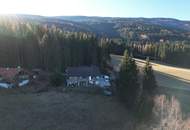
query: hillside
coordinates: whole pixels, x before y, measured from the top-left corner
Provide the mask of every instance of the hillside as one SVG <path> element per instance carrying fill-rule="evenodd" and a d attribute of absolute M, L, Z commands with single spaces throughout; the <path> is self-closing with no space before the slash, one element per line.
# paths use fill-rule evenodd
<path fill-rule="evenodd" d="M 85 45 L 88 48 L 93 47 L 98 49 L 93 49 L 97 52 L 88 51 L 89 56 L 97 55 L 101 60 L 101 57 L 98 53 L 99 47 L 106 49 L 106 57 L 109 57 L 109 53 L 119 54 L 123 54 L 123 51 L 126 47 L 126 42 L 128 50 L 136 57 L 153 57 L 154 59 L 168 63 L 185 67 L 189 67 L 190 63 L 188 61 L 190 45 L 186 45 L 190 42 L 190 30 L 188 21 L 182 21 L 174 19 L 158 18 L 151 19 L 143 18 L 120 18 L 98 17 L 81 17 L 77 16 L 57 17 L 47 17 L 32 15 L 10 15 L 8 16 L 0 16 L 0 37 L 1 49 L 0 56 L 0 64 L 4 66 L 10 66 L 18 64 L 32 68 L 34 65 L 38 67 L 45 66 L 43 61 L 44 57 L 50 57 L 61 54 L 55 52 L 64 52 L 65 57 L 68 55 L 75 57 L 80 57 L 75 60 L 70 60 L 69 58 L 63 58 L 68 60 L 68 63 L 64 61 L 61 63 L 63 68 L 68 65 L 78 65 L 82 63 L 89 64 L 94 59 L 93 63 L 98 63 L 96 58 L 88 58 L 81 55 L 86 55 L 83 50 Z M 36 51 L 35 55 L 39 55 L 37 60 L 29 53 Z M 73 45 L 80 40 L 80 48 Z M 43 56 L 48 50 L 52 55 Z M 51 47 L 55 47 L 58 51 L 52 51 Z M 79 51 L 73 51 L 75 47 Z M 44 52 L 40 51 L 43 47 Z M 24 52 L 25 57 L 21 56 Z M 64 43 L 70 43 L 69 46 Z M 24 50 L 31 50 L 29 51 L 21 51 Z M 90 43 L 88 45 L 84 42 Z M 161 44 L 154 44 L 158 42 Z M 58 59 L 57 62 L 61 62 Z M 112 39 L 107 39 L 107 37 Z M 68 53 L 73 53 L 72 55 Z M 46 62 L 50 61 L 45 60 Z M 12 60 L 5 60 L 10 59 Z"/>
<path fill-rule="evenodd" d="M 157 81 L 158 85 L 164 87 L 180 90 L 185 90 L 190 91 L 190 73 L 190 69 L 187 69 L 176 67 L 163 64 L 154 62 L 151 62 L 154 72 L 155 70 L 155 74 Z M 111 55 L 111 63 L 116 71 L 120 71 L 119 70 L 121 64 L 122 58 L 122 56 L 115 55 Z M 145 66 L 145 60 L 135 59 L 136 62 L 140 70 Z"/>
<path fill-rule="evenodd" d="M 151 63 L 153 68 L 157 83 L 158 87 L 158 92 L 161 92 L 161 94 L 165 94 L 171 96 L 176 96 L 179 101 L 182 111 L 189 114 L 190 110 L 189 106 L 190 100 L 189 102 L 190 94 L 189 96 L 190 88 L 190 69 L 188 69 L 172 66 L 165 64 L 154 62 L 152 61 Z M 123 57 L 121 56 L 115 55 L 111 55 L 111 63 L 116 71 L 119 71 L 121 63 Z M 145 60 L 135 59 L 137 64 L 140 71 L 141 73 L 142 71 L 142 67 L 146 66 L 145 65 Z"/>
<path fill-rule="evenodd" d="M 97 35 L 102 37 L 103 36 L 111 38 L 121 38 L 126 40 L 135 41 L 144 41 L 159 42 L 160 40 L 165 41 L 169 40 L 170 41 L 181 41 L 190 40 L 190 22 L 188 21 L 181 21 L 176 19 L 164 18 L 123 18 L 101 17 L 97 17 L 75 16 L 64 16 L 50 17 L 46 17 L 31 15 L 12 15 L 8 17 L 10 18 L 8 19 L 16 19 L 20 21 L 31 22 L 39 23 L 39 24 L 51 26 L 54 25 L 63 29 L 67 31 L 72 31 L 93 33 Z"/>
<path fill-rule="evenodd" d="M 73 21 L 74 22 L 86 24 L 89 29 L 94 33 L 99 34 L 97 35 L 102 35 L 114 38 L 117 37 L 118 39 L 118 37 L 134 41 L 145 40 L 154 41 L 160 41 L 160 39 L 174 41 L 179 40 L 189 40 L 190 32 L 190 22 L 188 21 L 181 21 L 176 19 L 164 18 L 121 18 L 101 17 L 95 17 L 75 16 L 61 16 L 56 18 L 63 20 Z"/>

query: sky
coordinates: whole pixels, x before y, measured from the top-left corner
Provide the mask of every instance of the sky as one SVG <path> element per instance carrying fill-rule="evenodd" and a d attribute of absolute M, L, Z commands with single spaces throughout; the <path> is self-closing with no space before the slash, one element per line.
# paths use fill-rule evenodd
<path fill-rule="evenodd" d="M 70 16 L 68 15 L 94 16 L 98 16 L 119 17 L 145 17 L 149 18 L 156 17 L 160 17 L 175 18 L 183 20 L 190 20 L 190 0 L 0 0 L 0 14 L 28 14 L 48 16 L 59 16 L 63 15 Z"/>

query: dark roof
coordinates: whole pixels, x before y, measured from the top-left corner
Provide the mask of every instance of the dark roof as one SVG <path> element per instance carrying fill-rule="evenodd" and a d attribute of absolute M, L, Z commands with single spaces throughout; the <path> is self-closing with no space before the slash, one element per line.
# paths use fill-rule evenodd
<path fill-rule="evenodd" d="M 99 68 L 95 66 L 89 66 L 91 67 L 87 66 L 81 66 L 79 67 L 68 67 L 66 70 L 67 75 L 70 76 L 75 76 L 79 77 L 79 76 L 83 77 L 94 76 L 99 76 L 100 74 Z"/>

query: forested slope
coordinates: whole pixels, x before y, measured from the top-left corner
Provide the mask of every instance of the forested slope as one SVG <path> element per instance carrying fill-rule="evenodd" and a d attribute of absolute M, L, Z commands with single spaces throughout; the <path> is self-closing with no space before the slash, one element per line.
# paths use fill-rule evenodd
<path fill-rule="evenodd" d="M 64 70 L 68 66 L 91 65 L 97 65 L 101 66 L 106 61 L 109 56 L 108 52 L 106 48 L 106 39 L 97 39 L 96 36 L 90 33 L 69 31 L 65 29 L 57 27 L 56 23 L 51 25 L 38 23 L 38 21 L 27 20 L 11 18 L 2 18 L 0 21 L 0 66 L 9 67 L 15 67 L 19 66 L 27 68 L 41 68 L 47 70 Z"/>

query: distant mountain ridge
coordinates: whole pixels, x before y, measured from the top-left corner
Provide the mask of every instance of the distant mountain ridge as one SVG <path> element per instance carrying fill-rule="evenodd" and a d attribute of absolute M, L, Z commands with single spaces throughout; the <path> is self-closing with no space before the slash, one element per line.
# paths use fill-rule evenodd
<path fill-rule="evenodd" d="M 177 19 L 171 18 L 140 18 L 142 17 L 138 18 L 128 18 L 112 17 L 96 17 L 80 16 L 57 16 L 56 18 L 64 20 L 72 21 L 77 22 L 90 22 L 94 23 L 99 22 L 106 22 L 111 23 L 122 22 L 126 22 L 128 23 L 133 22 L 137 22 L 141 23 L 140 22 L 148 24 L 158 25 L 163 26 L 167 26 L 174 27 L 190 31 L 190 21 L 182 21 Z"/>
<path fill-rule="evenodd" d="M 156 42 L 162 40 L 177 41 L 190 40 L 190 21 L 183 21 L 175 19 L 169 18 L 126 18 L 104 17 L 99 17 L 77 16 L 62 16 L 48 17 L 32 15 L 17 15 L 13 16 L 10 17 L 13 17 L 18 18 L 26 21 L 35 22 L 42 24 L 46 24 L 50 26 L 54 25 L 68 31 L 87 32 L 93 33 L 97 35 L 97 36 L 113 38 L 121 38 L 134 41 L 144 40 L 148 40 L 154 42 Z"/>

